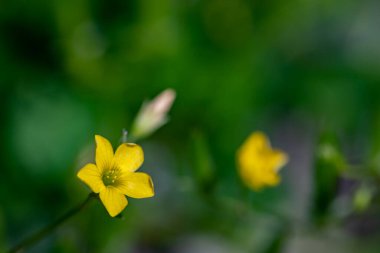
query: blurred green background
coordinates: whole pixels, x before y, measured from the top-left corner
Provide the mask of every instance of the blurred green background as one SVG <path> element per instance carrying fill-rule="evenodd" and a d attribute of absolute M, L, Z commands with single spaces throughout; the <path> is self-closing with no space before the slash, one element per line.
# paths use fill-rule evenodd
<path fill-rule="evenodd" d="M 34 231 L 55 219 L 85 198 L 90 190 L 76 178 L 76 173 L 85 163 L 93 161 L 94 134 L 101 134 L 117 145 L 123 128 L 129 129 L 143 101 L 152 98 L 167 87 L 175 89 L 178 96 L 170 113 L 170 122 L 148 139 L 141 141 L 146 159 L 142 170 L 152 175 L 157 195 L 152 199 L 135 200 L 130 198 L 122 219 L 111 219 L 100 203 L 94 203 L 28 252 L 247 252 L 379 252 L 380 219 L 378 191 L 380 167 L 380 63 L 379 2 L 375 0 L 352 1 L 313 0 L 261 1 L 231 0 L 138 1 L 134 0 L 54 1 L 2 0 L 0 4 L 0 83 L 1 99 L 0 120 L 1 126 L 0 159 L 0 249 L 6 249 Z M 281 173 L 284 182 L 278 187 L 253 193 L 243 187 L 236 172 L 235 153 L 246 137 L 254 130 L 263 130 L 271 138 L 273 146 L 284 150 L 290 155 L 290 163 Z M 345 163 L 361 167 L 353 178 L 343 178 L 338 167 Z M 339 152 L 331 157 L 325 151 Z"/>

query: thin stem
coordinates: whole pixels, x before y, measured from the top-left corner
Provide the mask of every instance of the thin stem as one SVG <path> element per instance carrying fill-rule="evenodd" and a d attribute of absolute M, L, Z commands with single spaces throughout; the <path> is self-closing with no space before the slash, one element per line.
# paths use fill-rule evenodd
<path fill-rule="evenodd" d="M 94 193 L 90 193 L 84 202 L 70 210 L 64 215 L 52 223 L 26 238 L 20 242 L 8 251 L 10 253 L 15 253 L 20 252 L 31 246 L 39 241 L 45 237 L 49 234 L 59 226 L 71 217 L 78 213 L 87 206 L 87 205 L 90 201 L 91 200 L 96 198 L 98 196 Z"/>
<path fill-rule="evenodd" d="M 120 139 L 120 142 L 121 144 L 129 142 L 128 141 L 128 132 L 124 127 L 122 130 L 122 135 Z"/>

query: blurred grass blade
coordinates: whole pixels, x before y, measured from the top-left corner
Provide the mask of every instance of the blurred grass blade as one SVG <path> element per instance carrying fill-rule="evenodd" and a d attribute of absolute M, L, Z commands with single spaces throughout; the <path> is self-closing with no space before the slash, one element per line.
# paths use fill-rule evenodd
<path fill-rule="evenodd" d="M 204 193 L 210 192 L 214 187 L 215 183 L 215 172 L 213 163 L 212 159 L 207 142 L 203 134 L 198 131 L 194 131 L 192 135 L 191 147 L 193 164 L 193 174 L 200 191 Z"/>
<path fill-rule="evenodd" d="M 264 253 L 279 253 L 284 252 L 284 247 L 289 236 L 290 230 L 290 225 L 286 223 L 284 223 L 276 230 L 278 231 L 274 231 L 274 234 L 272 239 L 268 246 L 264 251 Z"/>
<path fill-rule="evenodd" d="M 338 183 L 338 178 L 340 174 L 346 167 L 346 163 L 340 151 L 336 135 L 329 133 L 323 133 L 320 137 L 320 139 L 316 149 L 314 169 L 314 194 L 312 212 L 313 220 L 318 224 L 322 225 L 329 215 L 330 205 L 336 196 Z"/>
<path fill-rule="evenodd" d="M 369 167 L 372 173 L 378 178 L 380 178 L 380 114 L 377 114 L 372 125 L 373 125 L 372 135 L 371 140 L 372 144 L 371 142 L 372 147 L 371 148 L 371 155 Z"/>

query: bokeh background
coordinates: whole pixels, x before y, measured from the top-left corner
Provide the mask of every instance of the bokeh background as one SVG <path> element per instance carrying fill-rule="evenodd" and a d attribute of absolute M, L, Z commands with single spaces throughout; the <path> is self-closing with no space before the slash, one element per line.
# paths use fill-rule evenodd
<path fill-rule="evenodd" d="M 145 0 L 44 1 L 2 0 L 0 4 L 0 135 L 0 248 L 4 250 L 58 217 L 87 197 L 90 190 L 75 177 L 82 164 L 93 161 L 94 135 L 101 134 L 117 145 L 123 128 L 129 129 L 143 101 L 152 98 L 167 87 L 175 89 L 178 96 L 170 113 L 170 122 L 149 138 L 141 141 L 146 159 L 142 170 L 152 175 L 156 191 L 155 198 L 139 200 L 130 199 L 122 219 L 111 219 L 100 203 L 94 203 L 28 252 L 182 252 L 253 252 L 257 253 L 294 252 L 379 252 L 380 218 L 378 191 L 380 167 L 380 63 L 379 2 L 375 0 L 354 1 L 310 0 L 251 1 L 243 0 Z M 236 171 L 235 152 L 253 130 L 265 131 L 275 147 L 285 150 L 290 155 L 290 162 L 281 172 L 283 180 L 280 186 L 254 193 L 243 187 Z M 346 177 L 340 167 L 356 169 Z"/>

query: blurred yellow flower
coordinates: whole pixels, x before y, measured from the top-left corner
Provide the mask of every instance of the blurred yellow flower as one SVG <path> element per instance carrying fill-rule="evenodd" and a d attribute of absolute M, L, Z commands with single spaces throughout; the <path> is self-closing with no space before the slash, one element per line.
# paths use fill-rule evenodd
<path fill-rule="evenodd" d="M 153 183 L 150 176 L 145 173 L 135 172 L 142 164 L 144 160 L 144 156 L 142 148 L 138 145 L 131 143 L 125 143 L 120 145 L 114 154 L 112 146 L 108 140 L 101 136 L 95 135 L 96 147 L 96 164 L 87 164 L 78 172 L 77 176 L 90 187 L 92 191 L 99 194 L 100 199 L 111 216 L 114 217 L 124 210 L 128 203 L 127 199 L 124 195 L 134 198 L 145 198 L 154 196 L 154 192 Z"/>
<path fill-rule="evenodd" d="M 240 148 L 237 153 L 238 170 L 243 181 L 248 187 L 254 190 L 259 190 L 266 186 L 274 186 L 279 184 L 280 180 L 278 173 L 279 169 L 287 163 L 289 157 L 284 152 L 271 148 L 270 142 L 265 134 L 261 132 L 253 132 L 247 139 Z"/>

